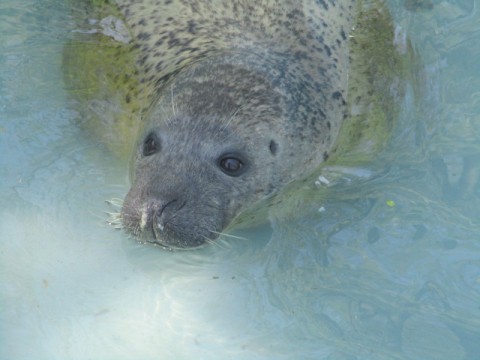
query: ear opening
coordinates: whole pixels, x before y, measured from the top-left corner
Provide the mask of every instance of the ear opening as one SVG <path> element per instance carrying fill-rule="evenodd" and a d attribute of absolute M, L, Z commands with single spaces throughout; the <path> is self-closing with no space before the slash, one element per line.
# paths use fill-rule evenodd
<path fill-rule="evenodd" d="M 276 155 L 278 148 L 278 144 L 273 140 L 271 140 L 269 145 L 269 149 L 272 154 L 272 155 Z"/>

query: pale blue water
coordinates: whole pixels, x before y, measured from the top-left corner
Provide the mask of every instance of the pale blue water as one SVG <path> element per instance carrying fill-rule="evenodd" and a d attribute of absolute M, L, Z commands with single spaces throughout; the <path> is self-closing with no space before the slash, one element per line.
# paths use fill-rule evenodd
<path fill-rule="evenodd" d="M 0 6 L 0 359 L 446 359 L 480 359 L 480 0 L 437 2 L 431 11 L 406 12 L 403 1 L 391 1 L 400 28 L 408 32 L 423 63 L 423 71 L 416 75 L 419 85 L 411 86 L 392 142 L 373 164 L 359 168 L 329 189 L 327 196 L 301 216 L 279 217 L 272 213 L 272 226 L 240 234 L 249 240 L 231 240 L 193 252 L 172 253 L 137 244 L 105 224 L 106 199 L 123 196 L 128 188 L 127 168 L 75 126 L 76 114 L 63 87 L 61 68 L 62 45 L 75 26 L 63 1 L 3 0 Z"/>

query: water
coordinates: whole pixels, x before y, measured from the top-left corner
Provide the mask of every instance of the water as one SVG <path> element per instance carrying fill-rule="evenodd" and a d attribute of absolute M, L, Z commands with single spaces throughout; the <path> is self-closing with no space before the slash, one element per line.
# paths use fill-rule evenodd
<path fill-rule="evenodd" d="M 401 1 L 391 3 L 399 27 L 409 32 L 425 69 L 417 75 L 418 85 L 410 87 L 393 141 L 374 163 L 350 171 L 316 204 L 306 205 L 302 216 L 271 215 L 272 225 L 239 234 L 249 240 L 234 239 L 193 252 L 164 252 L 157 248 L 139 245 L 105 224 L 106 199 L 123 196 L 128 188 L 127 168 L 75 126 L 75 113 L 62 83 L 61 56 L 63 42 L 69 37 L 75 25 L 63 0 L 3 0 L 0 11 L 0 359 L 437 359 L 477 359 L 480 355 L 480 51 L 480 1 L 435 2 L 433 9 L 410 12 Z"/>

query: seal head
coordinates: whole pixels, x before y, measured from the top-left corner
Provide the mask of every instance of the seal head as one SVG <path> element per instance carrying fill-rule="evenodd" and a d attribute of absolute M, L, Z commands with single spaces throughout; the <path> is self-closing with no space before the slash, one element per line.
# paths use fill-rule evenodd
<path fill-rule="evenodd" d="M 229 53 L 210 58 L 198 63 L 179 73 L 160 95 L 146 117 L 143 133 L 139 140 L 134 158 L 134 182 L 124 202 L 122 213 L 124 227 L 138 238 L 171 248 L 183 248 L 199 246 L 218 237 L 238 215 L 248 208 L 271 195 L 285 184 L 303 174 L 307 176 L 318 164 L 318 148 L 323 149 L 320 154 L 329 150 L 336 131 L 322 115 L 321 106 L 315 113 L 307 114 L 300 106 L 314 103 L 296 73 L 295 63 L 274 55 L 268 56 L 250 53 Z M 298 162 L 298 152 L 304 153 L 302 162 Z M 315 151 L 309 147 L 315 137 Z M 324 89 L 329 89 L 328 82 L 324 82 Z M 341 102 L 332 108 L 338 109 Z"/>

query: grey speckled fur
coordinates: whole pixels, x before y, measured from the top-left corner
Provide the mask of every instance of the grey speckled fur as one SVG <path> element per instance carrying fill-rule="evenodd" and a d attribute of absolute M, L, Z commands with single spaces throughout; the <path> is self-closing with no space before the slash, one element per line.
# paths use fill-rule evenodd
<path fill-rule="evenodd" d="M 286 131 L 302 141 L 291 152 L 309 154 L 310 159 L 302 159 L 303 169 L 311 161 L 316 164 L 323 160 L 324 153 L 329 151 L 337 135 L 346 111 L 345 98 L 349 65 L 347 37 L 353 26 L 355 7 L 355 1 L 211 1 L 145 1 L 117 1 L 135 40 L 135 46 L 140 52 L 137 63 L 141 71 L 141 81 L 155 87 L 154 95 L 181 69 L 194 62 L 224 54 L 233 56 L 231 61 L 243 62 L 270 80 L 270 85 L 283 96 L 285 117 L 290 121 L 282 126 L 294 128 Z M 314 152 L 311 144 L 323 144 L 322 148 Z M 224 89 L 222 96 L 228 96 Z"/>
<path fill-rule="evenodd" d="M 136 70 L 132 74 L 139 83 L 124 92 L 124 104 L 142 104 L 136 111 L 141 125 L 134 157 L 134 182 L 124 202 L 121 217 L 124 228 L 138 238 L 168 247 L 193 247 L 217 238 L 240 214 L 279 191 L 292 181 L 309 175 L 333 154 L 343 122 L 349 117 L 348 98 L 351 55 L 349 38 L 358 15 L 358 3 L 353 0 L 295 0 L 220 1 L 150 0 L 133 1 L 117 0 L 115 4 L 131 35 L 130 52 L 135 55 Z M 241 172 L 231 173 L 222 170 L 222 161 L 225 157 L 242 162 Z"/>

